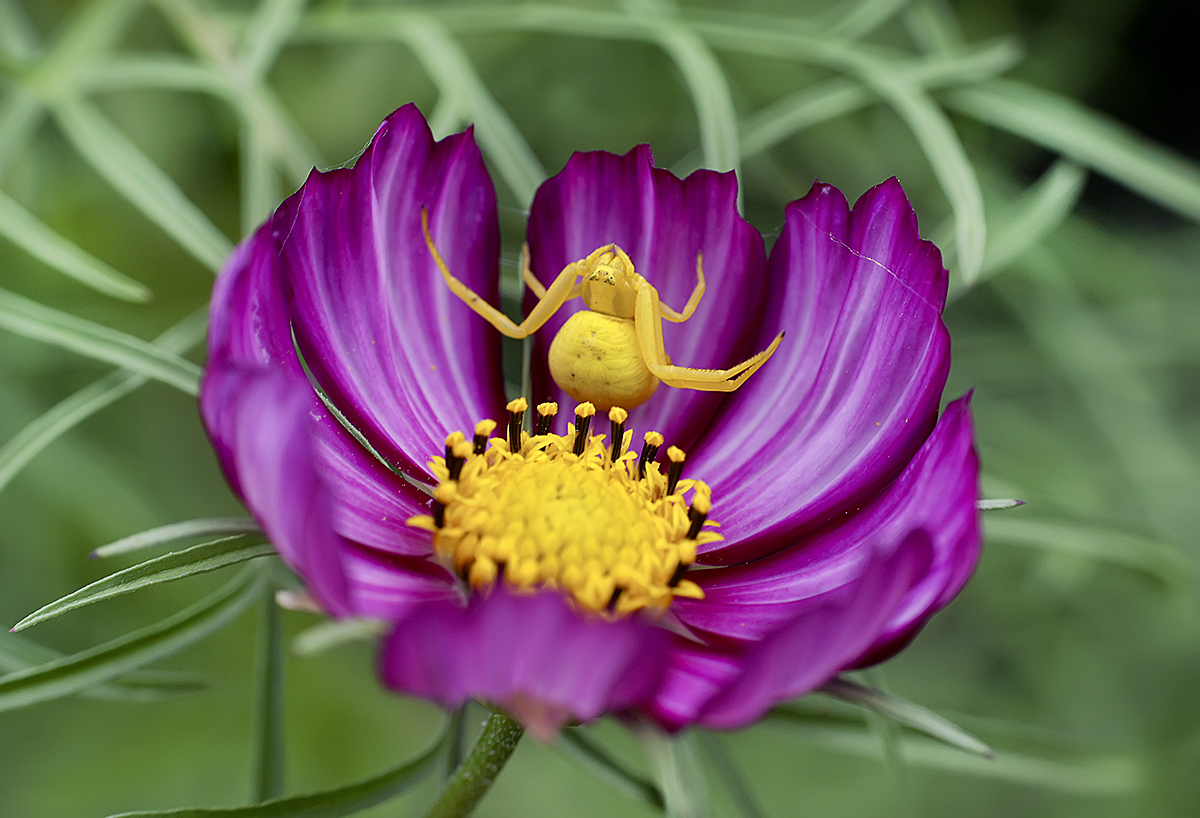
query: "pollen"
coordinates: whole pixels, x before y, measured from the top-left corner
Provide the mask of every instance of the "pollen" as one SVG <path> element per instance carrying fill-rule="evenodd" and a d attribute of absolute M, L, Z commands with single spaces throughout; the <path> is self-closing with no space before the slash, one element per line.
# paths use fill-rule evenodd
<path fill-rule="evenodd" d="M 628 413 L 618 406 L 608 411 L 609 434 L 591 434 L 596 412 L 592 403 L 580 403 L 563 436 L 551 430 L 559 406 L 553 403 L 538 404 L 533 435 L 521 429 L 528 403 L 521 398 L 509 403 L 507 423 L 480 421 L 471 442 L 459 431 L 446 438 L 446 455 L 431 458 L 430 469 L 439 481 L 433 492 L 433 514 L 410 517 L 409 524 L 432 532 L 435 555 L 474 592 L 485 593 L 501 582 L 519 594 L 558 589 L 579 609 L 611 619 L 639 611 L 663 614 L 675 597 L 703 598 L 703 590 L 685 575 L 695 562 L 698 547 L 722 539 L 707 516 L 712 504 L 710 488 L 701 481 L 682 479 L 683 451 L 671 446 L 666 473 L 655 459 L 664 438 L 656 432 L 646 433 L 641 454 L 628 450 L 633 433 L 625 429 Z M 504 430 L 501 437 L 489 436 L 496 429 Z"/>

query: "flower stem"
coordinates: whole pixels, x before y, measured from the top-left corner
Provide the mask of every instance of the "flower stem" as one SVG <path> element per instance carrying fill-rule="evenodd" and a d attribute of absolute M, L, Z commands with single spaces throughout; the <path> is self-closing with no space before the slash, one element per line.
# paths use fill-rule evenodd
<path fill-rule="evenodd" d="M 480 737 L 466 758 L 452 776 L 438 800 L 428 814 L 428 818 L 463 818 L 471 813 L 490 788 L 499 772 L 512 754 L 525 730 L 510 717 L 494 712 L 489 718 Z"/>

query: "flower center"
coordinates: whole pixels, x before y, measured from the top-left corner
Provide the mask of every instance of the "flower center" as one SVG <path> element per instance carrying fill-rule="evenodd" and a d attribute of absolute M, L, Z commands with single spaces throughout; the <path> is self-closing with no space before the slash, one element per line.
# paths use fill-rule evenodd
<path fill-rule="evenodd" d="M 521 430 L 526 400 L 511 401 L 506 437 L 489 437 L 498 424 L 488 419 L 477 424 L 473 442 L 457 431 L 446 439 L 446 456 L 433 458 L 429 466 L 439 482 L 434 491 L 434 514 L 411 517 L 408 524 L 432 531 L 435 554 L 476 590 L 484 591 L 500 580 L 516 591 L 560 590 L 581 609 L 615 618 L 645 608 L 664 611 L 675 596 L 703 598 L 701 588 L 683 576 L 695 560 L 697 546 L 723 539 L 706 527 L 712 492 L 704 482 L 680 479 L 685 456 L 677 447 L 669 447 L 666 475 L 655 458 L 664 438 L 656 432 L 646 433 L 640 455 L 627 450 L 632 434 L 624 429 L 628 413 L 616 406 L 609 413 L 611 436 L 589 434 L 594 408 L 591 403 L 580 403 L 565 436 L 550 431 L 558 404 L 540 403 L 533 436 Z"/>

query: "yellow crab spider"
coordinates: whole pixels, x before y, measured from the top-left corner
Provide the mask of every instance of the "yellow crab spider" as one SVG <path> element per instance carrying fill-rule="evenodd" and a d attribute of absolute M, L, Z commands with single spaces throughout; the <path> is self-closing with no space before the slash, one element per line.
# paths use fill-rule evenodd
<path fill-rule="evenodd" d="M 679 324 L 691 318 L 706 289 L 701 256 L 697 254 L 697 283 L 682 311 L 677 312 L 661 302 L 656 288 L 637 272 L 628 255 L 614 243 L 599 247 L 585 258 L 567 265 L 547 288 L 531 274 L 527 246 L 522 251 L 522 278 L 539 300 L 523 321 L 518 325 L 452 275 L 443 260 L 429 231 L 427 212 L 422 209 L 422 229 L 430 252 L 450 290 L 504 335 L 516 339 L 525 338 L 542 327 L 564 303 L 580 295 L 588 309 L 573 314 L 560 329 L 549 347 L 548 365 L 555 382 L 575 400 L 592 402 L 599 412 L 618 406 L 628 409 L 646 402 L 661 382 L 673 387 L 725 392 L 735 391 L 771 357 L 784 337 L 780 332 L 765 350 L 730 368 L 721 370 L 701 369 L 673 365 L 665 350 L 662 331 L 663 319 Z"/>

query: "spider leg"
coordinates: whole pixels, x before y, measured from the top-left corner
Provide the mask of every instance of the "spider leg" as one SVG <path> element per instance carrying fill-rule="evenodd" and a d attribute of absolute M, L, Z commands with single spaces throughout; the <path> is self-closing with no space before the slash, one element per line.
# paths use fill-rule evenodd
<path fill-rule="evenodd" d="M 698 280 L 686 304 L 681 312 L 677 312 L 668 306 L 660 303 L 660 310 L 663 318 L 674 323 L 681 323 L 689 319 L 693 314 L 706 290 L 705 278 L 702 267 L 702 254 L 698 253 L 696 267 Z"/>
<path fill-rule="evenodd" d="M 540 299 L 545 297 L 547 293 L 545 286 L 535 277 L 531 270 L 529 249 L 527 243 L 522 246 L 521 260 L 522 278 L 526 286 Z M 565 300 L 570 300 L 580 295 L 582 290 L 582 281 L 576 281 Z"/>
<path fill-rule="evenodd" d="M 544 288 L 537 303 L 526 318 L 518 325 L 451 274 L 437 249 L 429 229 L 427 210 L 422 209 L 421 214 L 423 234 L 431 254 L 449 288 L 469 307 L 509 338 L 525 338 L 543 326 L 546 322 L 572 295 L 578 275 L 578 264 L 570 264 L 561 271 L 549 288 Z"/>
<path fill-rule="evenodd" d="M 655 289 L 647 283 L 638 293 L 635 316 L 635 327 L 642 355 L 647 367 L 652 374 L 668 386 L 708 391 L 730 392 L 735 390 L 767 361 L 778 347 L 783 337 L 783 333 L 778 334 L 766 349 L 731 368 L 720 370 L 690 368 L 671 364 L 664 347 L 662 332 L 662 315 L 660 301 Z"/>

